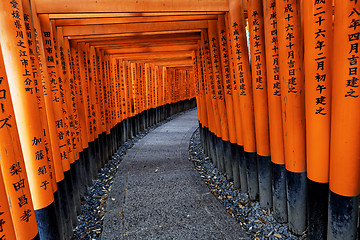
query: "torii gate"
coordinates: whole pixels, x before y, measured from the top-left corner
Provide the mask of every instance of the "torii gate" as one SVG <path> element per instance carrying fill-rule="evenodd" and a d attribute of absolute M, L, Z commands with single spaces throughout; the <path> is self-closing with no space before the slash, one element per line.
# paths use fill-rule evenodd
<path fill-rule="evenodd" d="M 122 142 L 144 128 L 166 117 L 169 106 L 196 97 L 203 144 L 207 155 L 211 157 L 214 164 L 242 191 L 248 193 L 251 200 L 260 200 L 261 208 L 273 208 L 275 220 L 288 223 L 290 230 L 299 235 L 308 227 L 309 239 L 351 239 L 356 235 L 358 198 L 360 193 L 359 124 L 360 117 L 358 56 L 360 10 L 358 1 L 348 0 L 332 5 L 332 1 L 268 0 L 184 0 L 180 1 L 166 0 L 10 0 L 0 2 L 0 79 L 2 107 L 0 128 L 2 167 L 6 161 L 4 155 L 9 149 L 22 148 L 23 155 L 15 155 L 21 168 L 26 168 L 28 178 L 17 172 L 22 181 L 15 183 L 13 171 L 4 168 L 0 177 L 0 192 L 4 181 L 5 191 L 11 201 L 30 206 L 23 211 L 22 207 L 11 209 L 1 203 L 0 212 L 6 213 L 0 224 L 11 216 L 14 220 L 11 226 L 4 228 L 8 238 L 15 235 L 22 239 L 50 236 L 55 239 L 70 238 L 72 222 L 76 222 L 76 211 L 79 207 L 79 196 L 95 176 L 97 171 Z M 23 196 L 9 189 L 11 185 L 24 190 Z M 6 144 L 7 136 L 14 136 L 13 145 Z M 56 216 L 60 216 L 60 224 L 56 224 Z M 38 230 L 35 226 L 35 214 Z"/>

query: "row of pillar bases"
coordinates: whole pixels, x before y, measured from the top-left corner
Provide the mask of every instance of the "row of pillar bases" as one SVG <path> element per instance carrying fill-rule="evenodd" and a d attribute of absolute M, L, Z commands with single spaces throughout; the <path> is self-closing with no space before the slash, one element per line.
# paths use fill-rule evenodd
<path fill-rule="evenodd" d="M 287 223 L 290 231 L 296 235 L 304 235 L 306 232 L 308 239 L 357 239 L 358 235 L 357 224 L 358 226 L 358 196 L 354 197 L 347 197 L 339 195 L 331 191 L 328 183 L 317 183 L 307 178 L 306 173 L 296 173 L 286 170 L 285 165 L 277 164 L 272 162 L 269 156 L 264 157 L 259 155 L 255 152 L 245 152 L 243 146 L 225 141 L 218 137 L 206 127 L 199 123 L 201 140 L 205 155 L 211 159 L 212 164 L 222 172 L 227 180 L 233 182 L 235 188 L 244 193 L 247 193 L 250 201 L 259 201 L 261 208 L 266 209 L 272 209 L 273 216 L 278 223 Z"/>

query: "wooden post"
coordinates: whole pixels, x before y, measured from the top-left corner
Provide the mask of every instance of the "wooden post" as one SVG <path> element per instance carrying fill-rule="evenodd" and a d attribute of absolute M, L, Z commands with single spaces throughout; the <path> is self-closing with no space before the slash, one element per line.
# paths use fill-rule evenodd
<path fill-rule="evenodd" d="M 248 2 L 248 10 L 249 30 L 252 73 L 253 96 L 254 100 L 255 134 L 256 132 L 256 143 L 258 166 L 260 205 L 264 208 L 268 208 L 272 207 L 272 197 L 271 184 L 272 178 L 271 176 L 269 131 L 268 112 L 267 89 L 266 63 L 265 54 L 264 23 L 263 8 L 261 0 L 252 0 Z"/>
<path fill-rule="evenodd" d="M 234 186 L 242 191 L 247 192 L 247 188 L 246 171 L 241 172 L 241 160 L 244 160 L 244 155 L 242 129 L 241 115 L 240 110 L 239 87 L 238 83 L 236 82 L 235 61 L 235 56 L 231 42 L 231 33 L 229 19 L 229 13 L 226 13 L 225 20 L 227 35 L 227 45 L 229 54 L 229 58 L 230 80 L 232 91 L 232 95 L 234 107 L 234 116 L 236 135 L 237 140 L 236 144 L 232 144 L 233 166 L 233 170 Z M 242 169 L 245 170 L 246 168 Z"/>
<path fill-rule="evenodd" d="M 289 0 L 287 3 L 281 0 L 277 0 L 276 5 L 278 42 L 283 44 L 278 44 L 279 57 L 280 77 L 282 86 L 281 91 L 283 119 L 283 127 L 285 154 L 285 163 L 287 171 L 287 195 L 289 228 L 296 234 L 301 234 L 306 228 L 306 208 L 307 204 L 306 173 L 305 148 L 305 116 L 304 93 L 303 46 L 301 32 L 300 0 Z"/>
<path fill-rule="evenodd" d="M 224 155 L 226 166 L 226 173 L 228 180 L 233 180 L 233 173 L 232 169 L 233 163 L 233 158 L 231 149 L 234 148 L 233 145 L 236 144 L 236 130 L 234 112 L 234 107 L 232 95 L 233 94 L 230 76 L 230 67 L 229 53 L 227 45 L 227 31 L 225 23 L 225 15 L 219 15 L 217 23 L 218 30 L 219 44 L 219 51 L 221 63 L 222 76 L 226 111 L 228 123 L 229 135 L 229 141 L 224 142 L 225 157 Z"/>
<path fill-rule="evenodd" d="M 263 1 L 264 17 L 264 27 L 265 41 L 267 82 L 268 98 L 269 124 L 270 147 L 272 168 L 272 186 L 274 218 L 279 222 L 287 222 L 286 184 L 286 174 L 284 152 L 284 147 L 282 121 L 281 96 L 281 88 L 279 68 L 279 63 L 278 42 L 276 9 L 275 0 Z"/>
<path fill-rule="evenodd" d="M 59 207 L 64 221 L 64 232 L 66 237 L 70 237 L 72 234 L 72 220 L 74 220 L 75 211 L 73 203 L 72 184 L 72 179 L 70 167 L 70 159 L 74 158 L 71 147 L 69 150 L 66 132 L 69 125 L 67 117 L 67 108 L 65 105 L 65 89 L 63 86 L 63 77 L 59 70 L 60 68 L 57 63 L 58 57 L 57 53 L 58 49 L 51 27 L 49 19 L 47 15 L 40 15 L 39 19 L 41 27 L 42 40 L 44 44 L 47 70 L 48 75 L 45 79 L 49 88 L 50 94 L 45 95 L 45 99 L 50 112 L 52 108 L 53 110 L 54 117 L 50 116 L 48 120 L 53 119 L 53 121 L 48 123 L 52 131 L 56 132 L 50 132 L 50 136 L 54 142 L 57 141 L 58 149 L 55 149 L 55 154 L 60 153 L 56 157 L 61 160 L 64 177 L 63 181 L 58 182 L 59 188 L 59 202 L 61 202 Z"/>
<path fill-rule="evenodd" d="M 215 89 L 217 98 L 218 118 L 219 123 L 220 127 L 221 137 L 217 139 L 216 147 L 217 149 L 216 153 L 217 153 L 219 164 L 219 168 L 225 175 L 226 173 L 227 163 L 224 158 L 225 154 L 224 143 L 229 140 L 228 119 L 225 106 L 225 97 L 222 76 L 222 72 L 220 60 L 220 54 L 219 50 L 220 46 L 219 38 L 217 32 L 217 21 L 213 20 L 208 20 L 209 27 L 208 32 L 209 38 L 210 54 L 212 62 L 212 66 L 214 79 Z"/>
<path fill-rule="evenodd" d="M 305 87 L 306 133 L 307 178 L 308 196 L 308 239 L 327 239 L 328 194 L 329 190 L 328 182 L 329 176 L 330 147 L 331 89 L 331 77 L 332 41 L 332 20 L 333 14 L 332 5 L 332 1 L 321 2 L 313 1 L 303 1 L 304 36 L 304 49 Z"/>
<path fill-rule="evenodd" d="M 10 92 L 12 96 L 14 110 L 17 121 L 24 159 L 29 181 L 31 195 L 36 196 L 33 200 L 36 218 L 38 225 L 40 237 L 45 238 L 61 239 L 61 235 L 59 231 L 50 174 L 44 174 L 38 175 L 38 169 L 48 165 L 45 155 L 46 150 L 45 142 L 41 140 L 43 135 L 43 125 L 37 105 L 37 101 L 35 93 L 35 83 L 29 81 L 31 74 L 28 42 L 26 37 L 24 17 L 21 1 L 15 1 L 9 2 L 8 1 L 0 3 L 0 40 L 7 77 L 13 79 L 9 83 Z M 5 126 L 9 118 L 2 119 Z M 16 16 L 10 15 L 13 11 L 17 12 Z M 23 186 L 21 178 L 19 182 L 19 187 Z M 32 213 L 27 211 L 26 216 Z"/>
<path fill-rule="evenodd" d="M 201 34 L 201 49 L 203 57 L 202 62 L 203 60 L 203 66 L 204 74 L 206 77 L 204 80 L 205 93 L 206 103 L 206 108 L 208 116 L 208 136 L 209 140 L 208 144 L 209 154 L 211 158 L 214 165 L 217 166 L 217 157 L 216 153 L 215 142 L 216 136 L 221 136 L 219 133 L 220 130 L 219 121 L 214 120 L 218 117 L 217 111 L 215 83 L 214 78 L 210 53 L 210 49 L 207 32 L 204 30 Z"/>
<path fill-rule="evenodd" d="M 358 57 L 360 9 L 359 1 L 346 0 L 335 4 L 334 40 L 332 62 L 332 91 L 331 124 L 330 162 L 329 185 L 330 183 L 329 203 L 328 230 L 328 239 L 356 239 L 356 230 L 358 218 L 358 202 L 360 190 L 360 176 L 359 172 L 360 162 L 360 124 L 360 104 L 359 75 L 359 61 Z"/>
<path fill-rule="evenodd" d="M 84 194 L 86 190 L 86 186 L 88 186 L 91 184 L 90 163 L 89 157 L 88 138 L 88 134 L 86 126 L 87 126 L 86 119 L 86 115 L 84 105 L 84 98 L 82 89 L 81 84 L 81 72 L 80 63 L 79 52 L 77 48 L 71 47 L 72 65 L 74 69 L 74 81 L 75 93 L 74 97 L 75 105 L 78 115 L 78 121 L 79 131 L 81 136 L 80 141 L 81 139 L 81 147 L 82 151 L 79 152 L 79 157 L 82 162 L 81 167 L 83 168 L 84 180 L 83 182 L 84 188 L 82 191 Z"/>
<path fill-rule="evenodd" d="M 3 110 L 0 114 L 0 119 L 4 119 L 9 118 L 6 124 L 0 128 L 0 154 L 1 158 L 0 165 L 0 184 L 1 198 L 0 203 L 2 215 L 0 221 L 1 225 L 0 237 L 11 239 L 12 235 L 16 239 L 33 239 L 38 236 L 38 230 L 31 196 L 30 189 L 20 142 L 12 103 L 10 93 L 8 81 L 3 60 L 3 56 L 0 48 L 0 92 L 5 93 L 0 100 L 0 104 Z M 19 179 L 22 179 L 22 184 L 20 189 L 18 185 Z M 8 198 L 12 204 L 10 209 L 8 204 Z"/>
<path fill-rule="evenodd" d="M 251 76 L 247 40 L 246 41 L 245 23 L 243 11 L 244 7 L 240 1 L 234 0 L 229 0 L 229 21 L 231 29 L 231 42 L 235 56 L 235 64 L 236 80 L 239 85 L 240 111 L 242 116 L 243 138 L 246 163 L 248 187 L 249 196 L 252 201 L 258 199 L 259 192 L 258 173 L 257 169 L 256 150 L 255 130 L 253 96 Z"/>

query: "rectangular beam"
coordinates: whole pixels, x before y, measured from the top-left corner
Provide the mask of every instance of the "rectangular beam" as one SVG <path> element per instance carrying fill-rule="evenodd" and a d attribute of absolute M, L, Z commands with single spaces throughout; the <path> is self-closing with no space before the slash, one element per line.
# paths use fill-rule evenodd
<path fill-rule="evenodd" d="M 154 32 L 160 31 L 179 30 L 206 29 L 208 25 L 206 21 L 175 21 L 173 22 L 139 23 L 118 24 L 98 25 L 72 26 L 64 26 L 63 29 L 64 36 L 71 36 L 76 35 L 78 36 L 87 35 L 114 34 L 119 33 L 131 33 Z"/>
<path fill-rule="evenodd" d="M 88 25 L 111 24 L 135 23 L 154 22 L 166 22 L 173 21 L 206 20 L 216 20 L 218 15 L 210 14 L 212 15 L 191 15 L 169 16 L 164 16 L 142 17 L 123 17 L 113 18 L 115 17 L 107 18 L 91 18 L 79 19 L 75 18 L 71 19 L 56 19 L 56 26 L 73 26 Z"/>
<path fill-rule="evenodd" d="M 124 33 L 108 34 L 90 35 L 92 34 L 86 35 L 78 35 L 68 36 L 68 38 L 72 40 L 83 41 L 88 41 L 89 39 L 92 41 L 95 39 L 102 40 L 106 41 L 107 39 L 111 39 L 123 37 L 138 37 L 156 35 L 166 35 L 170 34 L 189 33 L 194 33 L 198 34 L 200 33 L 202 29 L 193 29 L 191 30 L 180 30 L 164 31 L 150 32 L 130 33 Z"/>
<path fill-rule="evenodd" d="M 189 40 L 187 41 L 195 40 L 199 40 L 200 38 L 200 34 L 198 33 L 176 33 L 174 34 L 163 34 L 159 35 L 159 34 L 152 35 L 138 36 L 134 37 L 130 36 L 128 37 L 106 38 L 107 39 L 101 38 L 86 39 L 80 40 L 73 40 L 76 42 L 84 41 L 90 44 L 90 45 L 99 46 L 108 44 L 119 43 L 132 43 L 153 42 L 172 41 L 185 40 Z"/>
<path fill-rule="evenodd" d="M 49 14 L 49 19 L 81 19 L 102 18 L 111 18 L 140 17 L 144 17 L 165 16 L 180 16 L 188 15 L 186 16 L 195 15 L 214 15 L 223 14 L 223 12 L 151 12 L 147 13 L 75 13 L 53 14 Z"/>
<path fill-rule="evenodd" d="M 98 46 L 97 47 L 101 49 L 107 49 L 114 48 L 119 49 L 139 47 L 143 48 L 154 47 L 170 46 L 189 45 L 197 45 L 197 40 L 189 41 L 183 41 L 185 40 L 177 41 L 173 41 L 169 40 L 171 41 L 155 42 L 149 42 L 133 43 L 119 44 L 121 43 L 115 44 L 106 44 Z"/>
<path fill-rule="evenodd" d="M 137 53 L 119 54 L 115 54 L 112 56 L 119 58 L 121 58 L 125 60 L 136 60 L 155 59 L 168 58 L 175 57 L 173 58 L 184 57 L 192 57 L 193 55 L 193 51 L 179 51 L 173 52 L 175 51 L 171 51 L 169 52 L 161 52 L 161 54 L 155 52 Z"/>
<path fill-rule="evenodd" d="M 229 7 L 228 0 L 180 0 L 127 0 L 124 1 L 112 0 L 39 0 L 35 0 L 36 8 L 38 13 L 81 13 L 122 12 L 176 12 L 180 11 L 184 12 L 201 11 L 228 11 Z"/>
<path fill-rule="evenodd" d="M 189 51 L 196 50 L 197 48 L 197 46 L 191 45 L 180 45 L 176 46 L 171 46 L 151 47 L 147 47 L 143 48 L 139 47 L 137 48 L 117 49 L 116 48 L 108 49 L 105 50 L 105 54 L 111 54 L 109 55 L 116 54 L 136 53 L 153 52 L 158 52 L 181 51 Z"/>

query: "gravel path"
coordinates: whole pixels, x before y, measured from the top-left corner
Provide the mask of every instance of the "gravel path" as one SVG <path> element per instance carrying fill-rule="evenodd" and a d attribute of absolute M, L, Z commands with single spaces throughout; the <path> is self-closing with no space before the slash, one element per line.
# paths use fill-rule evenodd
<path fill-rule="evenodd" d="M 249 239 L 241 227 L 226 211 L 220 203 L 211 193 L 204 183 L 190 160 L 189 151 L 189 142 L 198 125 L 197 112 L 193 110 L 179 116 L 167 123 L 155 129 L 138 142 L 126 155 L 122 161 L 116 174 L 106 207 L 102 235 L 102 240 L 124 239 L 144 240 L 155 239 L 168 239 L 191 240 L 195 239 L 216 240 Z"/>
<path fill-rule="evenodd" d="M 98 174 L 98 177 L 93 181 L 93 185 L 89 187 L 87 193 L 81 200 L 81 213 L 78 217 L 78 224 L 76 228 L 74 228 L 73 240 L 79 239 L 90 240 L 101 239 L 101 236 L 103 228 L 103 223 L 106 203 L 112 186 L 114 177 L 122 160 L 129 149 L 130 149 L 141 139 L 156 128 L 174 119 L 178 115 L 174 115 L 166 120 L 146 129 L 133 138 L 125 142 L 112 157 L 105 166 Z"/>

